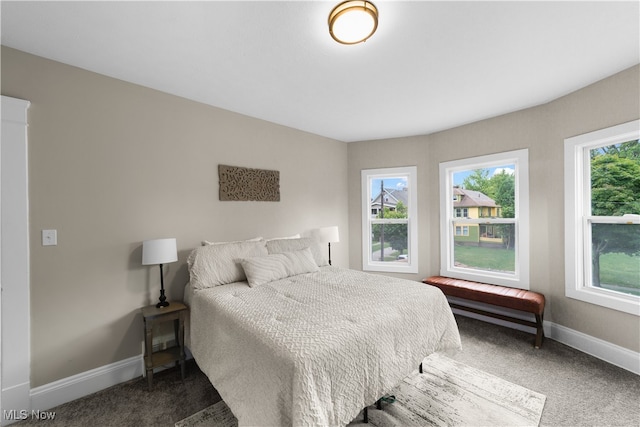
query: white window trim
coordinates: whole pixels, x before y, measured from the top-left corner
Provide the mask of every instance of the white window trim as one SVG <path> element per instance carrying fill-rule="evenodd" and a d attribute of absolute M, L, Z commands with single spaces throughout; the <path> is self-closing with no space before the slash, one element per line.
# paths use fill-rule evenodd
<path fill-rule="evenodd" d="M 440 251 L 441 263 L 440 274 L 444 276 L 530 290 L 529 265 L 529 178 L 528 165 L 528 149 L 512 151 L 440 163 L 439 167 L 440 181 Z M 515 164 L 518 171 L 515 184 L 515 198 L 518 209 L 515 225 L 516 229 L 516 257 L 515 274 L 508 274 L 478 270 L 464 269 L 454 266 L 453 259 L 453 220 L 453 174 L 460 171 L 490 167 L 497 163 L 508 164 Z M 474 220 L 469 220 L 465 222 L 482 224 L 513 223 L 514 219 L 480 219 Z"/>
<path fill-rule="evenodd" d="M 640 138 L 640 120 L 635 120 L 627 123 L 572 137 L 564 140 L 564 156 L 565 220 L 565 295 L 571 298 L 640 316 L 640 297 L 588 286 L 585 279 L 589 273 L 591 263 L 585 263 L 585 244 L 584 211 L 589 208 L 585 204 L 585 174 L 589 173 L 588 159 L 584 153 L 594 147 L 604 145 L 611 145 Z"/>
<path fill-rule="evenodd" d="M 417 189 L 417 166 L 412 166 L 392 168 L 361 170 L 362 206 L 362 267 L 364 271 L 403 273 L 418 273 L 418 240 Z M 409 258 L 406 263 L 397 263 L 381 262 L 372 260 L 370 251 L 371 245 L 371 224 L 370 196 L 373 192 L 370 187 L 371 177 L 380 178 L 394 178 L 399 176 L 407 176 L 409 180 L 408 233 Z"/>

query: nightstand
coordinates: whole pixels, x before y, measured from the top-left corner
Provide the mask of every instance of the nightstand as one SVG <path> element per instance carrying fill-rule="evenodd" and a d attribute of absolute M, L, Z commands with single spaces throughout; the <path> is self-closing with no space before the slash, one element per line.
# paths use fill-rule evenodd
<path fill-rule="evenodd" d="M 171 302 L 169 306 L 157 308 L 155 304 L 141 308 L 143 318 L 145 327 L 145 354 L 144 358 L 149 390 L 153 388 L 153 369 L 162 366 L 175 362 L 180 364 L 182 380 L 185 376 L 184 326 L 185 318 L 187 312 L 187 308 L 182 302 Z M 161 351 L 153 351 L 153 326 L 169 321 L 173 321 L 174 325 L 174 333 L 176 345 Z"/>

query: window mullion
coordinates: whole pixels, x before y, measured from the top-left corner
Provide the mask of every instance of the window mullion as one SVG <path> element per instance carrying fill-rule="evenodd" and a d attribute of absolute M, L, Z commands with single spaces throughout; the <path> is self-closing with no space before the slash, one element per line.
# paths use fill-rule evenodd
<path fill-rule="evenodd" d="M 451 221 L 457 224 L 478 224 L 482 225 L 507 224 L 515 224 L 519 221 L 515 218 L 493 218 L 489 219 L 485 218 L 466 218 L 452 217 Z"/>
<path fill-rule="evenodd" d="M 636 215 L 628 215 L 624 216 L 584 216 L 590 223 L 611 224 L 640 224 L 640 216 Z"/>

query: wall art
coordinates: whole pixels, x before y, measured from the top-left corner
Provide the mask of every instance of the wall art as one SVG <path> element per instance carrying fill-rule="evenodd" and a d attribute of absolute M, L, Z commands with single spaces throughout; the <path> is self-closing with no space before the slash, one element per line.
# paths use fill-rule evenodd
<path fill-rule="evenodd" d="M 219 179 L 219 200 L 224 201 L 280 201 L 279 171 L 249 168 L 224 165 L 219 165 L 218 169 Z"/>

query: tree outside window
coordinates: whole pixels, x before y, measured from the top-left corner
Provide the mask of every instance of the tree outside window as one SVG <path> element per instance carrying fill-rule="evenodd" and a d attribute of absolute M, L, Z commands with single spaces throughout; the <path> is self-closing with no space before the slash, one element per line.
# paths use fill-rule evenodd
<path fill-rule="evenodd" d="M 608 145 L 590 149 L 589 154 L 590 168 L 591 212 L 592 286 L 605 288 L 619 292 L 640 295 L 640 225 L 636 224 L 598 222 L 607 221 L 607 217 L 626 217 L 640 216 L 640 142 L 636 140 L 612 145 Z"/>

